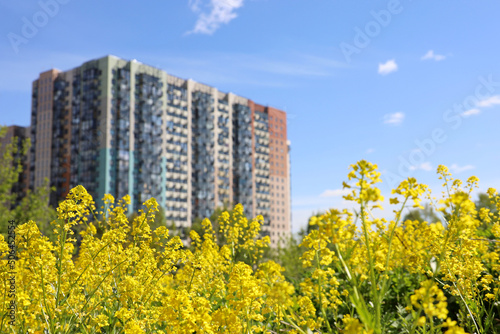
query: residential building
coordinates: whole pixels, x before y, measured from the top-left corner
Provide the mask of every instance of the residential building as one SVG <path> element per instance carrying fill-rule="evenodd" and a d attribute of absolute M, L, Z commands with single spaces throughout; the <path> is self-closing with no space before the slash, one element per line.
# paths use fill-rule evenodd
<path fill-rule="evenodd" d="M 56 189 L 51 198 L 51 204 L 55 205 L 64 198 L 72 187 L 81 184 L 98 200 L 108 193 L 120 198 L 127 194 L 131 196 L 130 210 L 138 210 L 146 199 L 154 197 L 165 210 L 166 218 L 186 232 L 195 218 L 209 217 L 217 207 L 242 203 L 249 218 L 259 215 L 264 217 L 263 233 L 271 236 L 273 246 L 290 232 L 290 171 L 287 140 L 286 113 L 275 108 L 259 105 L 248 99 L 231 93 L 220 92 L 216 88 L 190 80 L 182 79 L 134 60 L 127 61 L 111 55 L 85 63 L 69 71 L 50 70 L 42 73 L 33 83 L 31 133 L 30 188 L 40 186 L 46 176 Z"/>

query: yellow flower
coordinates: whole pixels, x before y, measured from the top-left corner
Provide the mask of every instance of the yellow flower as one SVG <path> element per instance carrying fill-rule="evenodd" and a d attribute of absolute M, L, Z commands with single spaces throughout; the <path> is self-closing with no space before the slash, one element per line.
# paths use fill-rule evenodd
<path fill-rule="evenodd" d="M 466 321 L 449 319 L 445 293 L 473 300 L 486 299 L 488 305 L 498 297 L 499 287 L 497 278 L 500 271 L 500 245 L 484 239 L 485 229 L 500 239 L 500 225 L 497 210 L 476 209 L 471 193 L 479 180 L 472 176 L 463 187 L 461 180 L 453 180 L 446 167 L 440 166 L 438 171 L 447 186 L 445 196 L 439 201 L 431 197 L 427 187 L 408 177 L 392 192 L 398 196 L 390 199 L 392 205 L 411 199 L 414 207 L 420 207 L 424 196 L 445 215 L 446 222 L 400 221 L 401 210 L 393 219 L 379 219 L 372 213 L 384 198 L 375 184 L 381 181 L 377 166 L 364 160 L 352 165 L 348 177 L 351 184 L 343 183 L 350 192 L 346 197 L 357 204 L 358 210 L 331 210 L 311 218 L 310 224 L 317 227 L 301 240 L 303 272 L 291 282 L 286 278 L 294 275 L 287 263 L 274 262 L 262 255 L 270 242 L 269 236 L 261 237 L 263 216 L 247 219 L 242 204 L 236 205 L 232 213 L 225 212 L 218 218 L 219 230 L 215 231 L 209 219 L 202 220 L 203 232 L 190 231 L 191 245 L 185 245 L 164 226 L 150 230 L 159 205 L 154 198 L 148 199 L 132 223 L 127 217 L 130 195 L 116 201 L 112 195 L 104 195 L 102 216 L 93 221 L 96 214 L 93 199 L 82 186 L 74 187 L 58 209 L 58 219 L 53 222 L 57 240 L 42 236 L 35 221 L 19 225 L 16 231 L 16 317 L 24 327 L 15 330 L 25 333 L 41 333 L 45 331 L 87 332 L 104 331 L 130 333 L 228 333 L 284 331 L 295 333 L 311 331 L 324 332 L 340 330 L 344 333 L 373 333 L 377 319 L 370 319 L 372 303 L 367 304 L 367 314 L 353 302 L 379 300 L 387 306 L 395 304 L 378 295 L 385 283 L 403 286 L 383 297 L 411 301 L 406 309 L 414 316 L 415 324 L 447 333 L 465 333 Z M 4 237 L 0 234 L 0 266 L 8 268 L 5 253 L 11 250 Z M 436 278 L 424 281 L 410 296 L 403 292 L 424 274 Z M 494 189 L 488 189 L 492 205 L 500 209 L 500 199 Z M 0 272 L 0 282 L 8 282 L 9 273 L 4 270 Z M 5 315 L 9 304 L 1 303 L 0 313 Z M 0 289 L 0 300 L 8 300 L 5 289 Z M 478 315 L 482 310 L 477 305 L 473 312 Z M 12 328 L 0 327 L 2 333 Z M 456 298 L 462 310 L 461 298 Z"/>
<path fill-rule="evenodd" d="M 434 281 L 430 280 L 427 280 L 421 283 L 421 288 L 417 289 L 414 294 L 410 296 L 411 302 L 416 309 L 422 309 L 427 316 L 431 318 L 435 316 L 441 319 L 446 319 L 448 313 L 447 306 L 446 298 L 444 295 L 443 291 L 438 288 Z M 420 317 L 419 322 L 425 321 L 425 316 L 423 321 Z"/>
<path fill-rule="evenodd" d="M 443 334 L 466 334 L 468 333 L 464 331 L 464 329 L 458 326 L 454 326 L 450 328 Z"/>
<path fill-rule="evenodd" d="M 374 332 L 372 330 L 366 331 L 364 327 L 359 321 L 358 319 L 354 318 L 353 318 L 348 314 L 346 314 L 342 319 L 342 321 L 344 325 L 344 331 L 341 333 L 352 334 L 366 334 Z"/>
<path fill-rule="evenodd" d="M 424 326 L 426 322 L 426 318 L 425 316 L 421 316 L 417 321 L 417 326 L 421 326 L 422 327 Z"/>
<path fill-rule="evenodd" d="M 108 326 L 109 324 L 108 320 L 108 316 L 107 316 L 103 314 L 99 314 L 95 319 L 95 323 L 96 321 L 97 326 L 102 327 Z"/>

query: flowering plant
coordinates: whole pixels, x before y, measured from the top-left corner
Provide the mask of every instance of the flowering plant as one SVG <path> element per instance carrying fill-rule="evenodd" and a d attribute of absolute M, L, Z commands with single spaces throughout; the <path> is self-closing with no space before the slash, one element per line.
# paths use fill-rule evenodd
<path fill-rule="evenodd" d="M 309 269 L 295 285 L 286 279 L 286 264 L 263 258 L 270 237 L 259 237 L 263 220 L 261 216 L 248 220 L 241 205 L 236 205 L 232 214 L 224 212 L 219 219 L 219 233 L 226 242 L 220 247 L 210 220 L 203 220 L 203 233 L 190 232 L 191 248 L 186 248 L 178 236 L 170 236 L 167 227 L 149 228 L 159 207 L 156 199 L 149 199 L 130 224 L 127 218 L 128 196 L 117 201 L 110 195 L 104 196 L 102 209 L 97 211 L 93 199 L 82 186 L 75 187 L 57 209 L 58 218 L 52 222 L 57 239 L 53 242 L 41 234 L 36 223 L 31 221 L 15 228 L 15 276 L 8 270 L 0 270 L 0 333 L 279 333 L 402 333 L 498 333 L 499 253 L 500 224 L 498 215 L 500 200 L 494 188 L 488 191 L 494 210 L 483 208 L 477 210 L 470 193 L 477 186 L 478 178 L 470 177 L 464 187 L 442 166 L 437 169 L 447 191 L 441 200 L 433 199 L 429 189 L 412 178 L 405 180 L 394 191 L 390 203 L 399 206 L 392 220 L 374 218 L 373 211 L 380 208 L 383 197 L 376 184 L 381 182 L 377 166 L 365 161 L 352 165 L 345 187 L 350 191 L 344 198 L 355 203 L 357 210 L 331 210 L 310 220 L 314 228 L 302 241 L 302 264 Z M 441 221 L 423 222 L 402 219 L 403 210 L 409 205 L 422 209 L 421 201 L 427 199 L 442 215 Z M 1 267 L 8 268 L 10 251 L 8 242 L 0 235 Z M 79 230 L 80 245 L 77 253 L 75 230 Z M 11 288 L 12 276 L 15 282 L 15 294 Z"/>

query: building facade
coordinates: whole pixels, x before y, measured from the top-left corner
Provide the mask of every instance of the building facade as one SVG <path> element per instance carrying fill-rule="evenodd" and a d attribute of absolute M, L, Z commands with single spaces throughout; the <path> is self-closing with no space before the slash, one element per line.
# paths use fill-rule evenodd
<path fill-rule="evenodd" d="M 273 245 L 291 232 L 290 209 L 290 172 L 286 125 L 286 112 L 257 104 L 250 100 L 194 81 L 178 78 L 158 69 L 133 60 L 128 61 L 112 56 L 106 56 L 65 72 L 53 70 L 42 73 L 33 83 L 31 130 L 32 144 L 29 163 L 29 184 L 31 188 L 41 186 L 46 176 L 57 190 L 51 195 L 51 204 L 55 205 L 64 198 L 72 187 L 81 184 L 98 200 L 108 193 L 120 198 L 127 194 L 131 196 L 130 210 L 138 210 L 146 199 L 154 196 L 164 209 L 167 220 L 184 230 L 188 229 L 195 218 L 209 217 L 216 208 L 242 203 L 249 218 L 259 215 L 264 217 L 263 233 L 271 236 Z"/>

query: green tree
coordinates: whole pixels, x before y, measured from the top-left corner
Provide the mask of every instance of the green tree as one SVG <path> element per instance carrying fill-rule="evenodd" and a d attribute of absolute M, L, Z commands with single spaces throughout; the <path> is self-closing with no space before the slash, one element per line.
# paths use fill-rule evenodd
<path fill-rule="evenodd" d="M 498 211 L 495 204 L 495 198 L 491 199 L 490 199 L 488 194 L 484 193 L 480 193 L 479 195 L 478 193 L 478 199 L 475 203 L 477 211 L 478 211 L 482 208 L 488 209 L 492 213 L 496 214 Z"/>
<path fill-rule="evenodd" d="M 212 224 L 212 226 L 217 238 L 217 242 L 220 247 L 225 244 L 224 236 L 220 233 L 219 222 L 219 218 L 223 212 L 228 212 L 232 217 L 233 211 L 226 206 L 222 207 L 217 207 L 212 214 L 208 218 Z M 186 237 L 188 237 L 191 230 L 195 231 L 201 236 L 205 233 L 202 224 L 203 218 L 198 218 L 198 217 L 193 220 L 191 227 L 187 233 Z"/>
<path fill-rule="evenodd" d="M 478 211 L 477 219 L 482 222 L 477 231 L 478 234 L 483 237 L 493 239 L 494 237 L 493 233 L 491 232 L 492 224 L 486 221 L 481 218 L 479 213 L 481 209 L 487 209 L 491 213 L 497 215 L 498 211 L 495 203 L 498 197 L 490 199 L 489 195 L 485 193 L 480 193 L 476 202 L 475 202 L 477 213 Z"/>
<path fill-rule="evenodd" d="M 50 192 L 56 189 L 49 187 L 49 180 L 46 178 L 41 186 L 33 190 L 28 189 L 22 198 L 19 194 L 13 191 L 14 187 L 19 180 L 23 169 L 22 161 L 27 157 L 31 144 L 29 139 L 24 140 L 19 147 L 19 142 L 17 137 L 13 137 L 11 141 L 0 146 L 0 233 L 6 235 L 8 220 L 12 220 L 19 224 L 24 224 L 31 220 L 37 223 L 38 228 L 43 235 L 54 241 L 55 237 L 51 223 L 57 218 L 57 213 L 55 209 L 48 205 L 50 196 Z M 0 125 L 0 139 L 5 137 L 8 128 Z"/>
<path fill-rule="evenodd" d="M 19 149 L 17 145 L 17 141 L 15 137 L 11 142 L 5 144 L 0 147 L 0 215 L 1 218 L 0 223 L 0 233 L 5 234 L 7 233 L 7 227 L 8 221 L 14 219 L 12 208 L 17 198 L 17 194 L 13 193 L 12 189 L 17 182 L 22 171 L 22 164 L 18 154 Z M 0 129 L 0 139 L 4 138 L 7 132 L 7 128 L 2 126 Z M 28 149 L 29 142 L 24 145 L 21 154 L 25 154 Z"/>
<path fill-rule="evenodd" d="M 165 215 L 165 211 L 162 206 L 158 206 L 158 212 L 155 213 L 155 219 L 150 225 L 151 230 L 153 231 L 157 228 L 161 226 L 165 226 L 169 229 L 170 233 L 170 235 L 174 235 L 175 236 L 179 235 L 181 231 L 176 226 L 173 221 L 169 223 Z M 129 223 L 132 223 L 134 219 L 139 215 L 135 212 L 128 216 Z"/>
<path fill-rule="evenodd" d="M 50 190 L 48 186 L 48 181 L 46 180 L 43 186 L 38 188 L 34 192 L 29 191 L 19 204 L 15 203 L 20 195 L 12 191 L 13 187 L 19 180 L 20 176 L 23 171 L 22 160 L 26 155 L 30 147 L 30 139 L 24 140 L 20 148 L 18 145 L 18 141 L 16 136 L 10 142 L 0 146 L 0 233 L 5 235 L 7 231 L 8 220 L 13 220 L 20 224 L 24 223 L 30 220 L 37 222 L 42 233 L 49 236 L 52 234 L 49 222 L 55 219 L 56 215 L 55 210 L 48 205 Z M 7 130 L 5 126 L 0 126 L 0 139 L 5 137 Z"/>
<path fill-rule="evenodd" d="M 300 258 L 306 249 L 300 246 L 303 238 L 306 234 L 306 229 L 302 228 L 297 237 L 292 234 L 282 243 L 280 242 L 277 249 L 275 251 L 275 256 L 274 260 L 285 268 L 284 276 L 298 289 L 299 285 L 308 274 L 311 271 L 309 267 L 305 269 Z"/>
<path fill-rule="evenodd" d="M 231 218 L 234 213 L 234 209 L 230 209 L 226 203 L 223 207 L 217 207 L 212 214 L 208 218 L 212 224 L 212 228 L 215 234 L 218 247 L 221 247 L 226 244 L 226 239 L 223 233 L 220 233 L 220 224 L 219 219 L 224 212 L 228 212 Z M 195 218 L 192 223 L 190 228 L 186 235 L 187 238 L 189 238 L 190 231 L 196 231 L 201 237 L 205 232 L 202 223 L 204 219 L 200 218 Z M 276 262 L 277 257 L 276 250 L 269 247 L 265 247 L 267 248 L 263 248 L 263 252 L 262 256 L 259 260 L 258 263 L 264 262 L 268 260 L 275 260 Z M 241 261 L 246 263 L 252 265 L 250 257 L 244 252 L 238 252 L 235 258 L 237 261 Z M 249 222 L 253 219 L 245 216 Z M 193 246 L 190 246 L 193 251 Z"/>
<path fill-rule="evenodd" d="M 310 216 L 307 222 L 307 228 L 304 230 L 303 228 L 300 233 L 304 233 L 304 235 L 302 237 L 309 234 L 312 230 L 316 230 L 318 229 L 318 225 L 310 225 L 309 223 L 313 217 L 321 217 L 324 213 L 325 212 L 320 212 L 318 211 Z"/>
<path fill-rule="evenodd" d="M 49 188 L 48 179 L 45 179 L 44 184 L 33 192 L 29 190 L 18 206 L 16 206 L 12 213 L 13 218 L 20 224 L 22 224 L 32 220 L 37 223 L 41 233 L 51 238 L 54 236 L 53 230 L 50 223 L 56 219 L 57 215 L 56 210 L 47 204 L 49 200 L 50 191 L 53 191 L 54 189 Z"/>
<path fill-rule="evenodd" d="M 403 221 L 409 220 L 423 222 L 434 223 L 440 221 L 441 221 L 439 217 L 430 206 L 431 205 L 425 204 L 424 209 L 417 209 L 411 210 L 403 217 Z"/>

